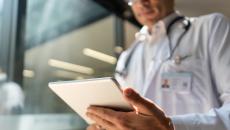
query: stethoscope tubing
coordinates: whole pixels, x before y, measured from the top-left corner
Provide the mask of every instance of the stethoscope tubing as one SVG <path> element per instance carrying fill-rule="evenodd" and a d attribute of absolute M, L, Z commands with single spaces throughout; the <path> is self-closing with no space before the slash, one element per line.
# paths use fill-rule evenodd
<path fill-rule="evenodd" d="M 181 41 L 184 36 L 188 31 L 191 25 L 191 23 L 189 19 L 183 16 L 179 16 L 172 20 L 172 22 L 168 25 L 167 30 L 167 35 L 169 39 L 169 44 L 170 54 L 168 58 L 167 57 L 166 61 L 172 59 L 176 49 L 178 48 L 181 42 Z M 180 36 L 178 39 L 176 44 L 174 48 L 172 46 L 172 42 L 170 34 L 172 29 L 173 25 L 179 21 L 180 21 L 183 20 L 182 23 L 183 21 L 184 27 L 184 31 Z M 136 42 L 132 48 L 132 49 L 127 58 L 123 69 L 121 72 L 116 72 L 118 71 L 114 72 L 117 73 L 122 76 L 126 76 L 128 73 L 128 67 L 129 65 L 133 54 L 136 49 L 141 42 L 142 41 L 136 41 Z"/>

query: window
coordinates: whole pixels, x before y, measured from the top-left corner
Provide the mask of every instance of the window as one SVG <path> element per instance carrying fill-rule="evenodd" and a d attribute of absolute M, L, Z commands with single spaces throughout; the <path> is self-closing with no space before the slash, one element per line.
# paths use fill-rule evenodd
<path fill-rule="evenodd" d="M 65 104 L 60 102 L 55 95 L 47 88 L 48 82 L 60 80 L 72 80 L 97 77 L 112 76 L 116 62 L 113 52 L 114 41 L 113 26 L 113 16 L 108 16 L 109 13 L 104 9 L 92 1 L 77 1 L 67 0 L 62 2 L 56 1 L 47 1 L 45 0 L 37 2 L 38 1 L 29 0 L 28 5 L 27 19 L 26 44 L 24 78 L 24 87 L 28 96 L 32 96 L 26 100 L 27 106 L 27 112 L 38 113 L 43 113 L 63 112 L 67 108 Z M 108 60 L 100 59 L 100 53 L 108 57 Z M 97 12 L 94 13 L 93 9 L 97 9 Z M 85 8 L 85 6 L 89 6 L 91 8 Z"/>
<path fill-rule="evenodd" d="M 60 116 L 66 116 L 66 118 L 74 118 L 74 121 L 79 120 L 78 123 L 73 124 L 73 128 L 85 127 L 85 123 L 59 98 L 48 88 L 48 83 L 52 81 L 71 80 L 109 76 L 113 76 L 114 68 L 117 60 L 114 54 L 114 20 L 115 16 L 111 15 L 108 11 L 103 8 L 96 3 L 90 0 L 79 1 L 67 0 L 61 2 L 54 0 L 46 1 L 48 0 L 38 0 L 40 1 L 29 0 L 27 8 L 26 41 L 26 46 L 24 66 L 23 74 L 24 78 L 23 86 L 26 96 L 25 101 L 24 114 L 28 114 L 34 117 L 41 114 L 45 115 L 54 122 L 54 117 L 58 117 L 60 120 L 65 118 Z"/>
<path fill-rule="evenodd" d="M 72 129 L 81 130 L 85 129 L 86 124 L 82 119 L 48 88 L 48 83 L 53 81 L 68 80 L 113 76 L 115 66 L 117 59 L 114 53 L 114 48 L 116 43 L 115 36 L 116 31 L 115 26 L 116 16 L 102 7 L 98 4 L 91 0 L 77 1 L 79 0 L 67 0 L 63 1 L 51 0 L 41 0 L 37 1 L 33 0 L 27 0 L 26 17 L 25 21 L 26 25 L 25 35 L 19 33 L 25 39 L 25 43 L 16 42 L 16 32 L 16 28 L 22 24 L 18 24 L 16 18 L 18 9 L 16 5 L 25 3 L 17 3 L 17 0 L 7 0 L 2 11 L 0 5 L 0 33 L 1 39 L 5 42 L 0 42 L 0 75 L 5 74 L 4 80 L 15 81 L 14 77 L 16 73 L 22 75 L 17 75 L 16 78 L 23 78 L 22 88 L 25 96 L 24 107 L 20 114 L 6 116 L 0 114 L 0 129 L 14 130 L 41 129 L 59 129 L 68 130 Z M 24 60 L 23 69 L 19 67 Z M 18 47 L 18 43 L 21 49 L 25 49 L 23 53 Z M 10 13 L 13 17 L 8 17 Z M 127 22 L 126 26 L 131 26 Z M 4 29 L 4 35 L 1 33 Z"/>

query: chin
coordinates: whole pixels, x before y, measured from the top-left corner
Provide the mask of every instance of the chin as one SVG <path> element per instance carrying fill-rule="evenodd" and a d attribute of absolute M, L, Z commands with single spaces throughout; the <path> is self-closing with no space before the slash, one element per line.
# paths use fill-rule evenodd
<path fill-rule="evenodd" d="M 138 21 L 143 25 L 150 25 L 155 23 L 159 20 L 156 16 L 150 15 L 152 16 L 147 15 L 149 16 L 139 15 Z"/>
<path fill-rule="evenodd" d="M 145 23 L 149 25 L 150 24 L 152 24 L 157 23 L 155 22 L 159 20 L 155 19 L 147 19 L 146 18 Z"/>

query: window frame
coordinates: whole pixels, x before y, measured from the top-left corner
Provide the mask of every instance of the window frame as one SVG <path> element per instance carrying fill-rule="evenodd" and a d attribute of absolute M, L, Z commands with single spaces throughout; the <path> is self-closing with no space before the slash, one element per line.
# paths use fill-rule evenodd
<path fill-rule="evenodd" d="M 2 62 L 3 64 L 3 69 L 7 75 L 7 81 L 12 81 L 17 83 L 21 86 L 22 86 L 23 76 L 24 54 L 24 37 L 26 9 L 26 0 L 4 0 L 2 8 L 2 20 L 1 25 L 2 23 L 1 30 L 1 39 L 2 47 L 5 48 L 1 50 L 5 57 Z"/>

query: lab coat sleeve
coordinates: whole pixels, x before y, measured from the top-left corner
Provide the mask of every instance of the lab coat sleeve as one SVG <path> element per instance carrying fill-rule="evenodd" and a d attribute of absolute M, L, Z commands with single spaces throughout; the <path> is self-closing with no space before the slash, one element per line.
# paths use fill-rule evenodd
<path fill-rule="evenodd" d="M 171 118 L 176 130 L 230 130 L 230 23 L 229 19 L 219 14 L 214 14 L 211 19 L 208 23 L 209 28 L 208 32 L 210 33 L 209 42 L 209 48 L 207 49 L 210 57 L 210 70 L 212 74 L 214 83 L 218 92 L 218 97 L 222 104 L 221 108 L 214 108 L 207 113 L 203 113 L 199 114 L 197 113 L 185 115 L 171 117 Z"/>

